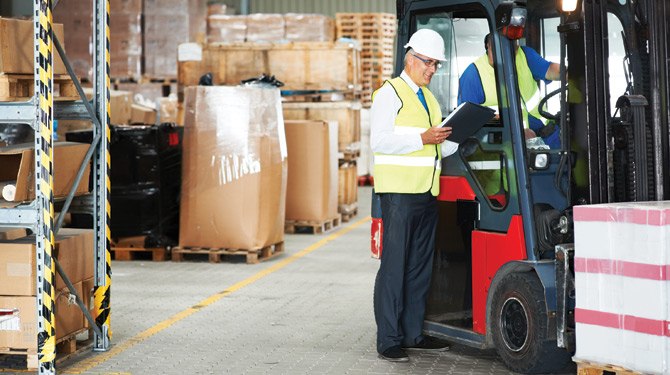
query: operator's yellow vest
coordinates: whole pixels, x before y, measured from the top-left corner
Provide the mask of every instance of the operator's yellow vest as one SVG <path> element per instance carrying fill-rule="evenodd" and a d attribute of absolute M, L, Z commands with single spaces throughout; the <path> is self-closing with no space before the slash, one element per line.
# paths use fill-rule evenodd
<path fill-rule="evenodd" d="M 522 100 L 522 108 L 524 127 L 529 129 L 528 113 L 539 119 L 544 121 L 538 110 L 541 97 L 537 84 L 528 65 L 525 53 L 520 46 L 517 51 L 516 62 L 518 85 Z M 475 61 L 474 63 L 479 73 L 485 97 L 485 101 L 482 105 L 498 110 L 498 103 L 497 88 L 494 69 L 488 62 L 488 56 L 484 55 Z"/>
<path fill-rule="evenodd" d="M 441 170 L 441 147 L 437 145 L 424 145 L 423 149 L 407 154 L 397 155 L 374 153 L 374 180 L 376 193 L 422 193 L 430 191 L 436 197 L 439 193 L 439 178 Z M 432 126 L 440 125 L 442 117 L 441 110 L 438 102 L 426 87 L 422 88 L 428 107 L 428 113 L 416 94 L 402 78 L 398 77 L 385 82 L 384 85 L 390 84 L 402 102 L 402 106 L 398 112 L 395 121 L 394 133 L 400 135 L 421 134 Z M 374 101 L 377 90 L 372 96 Z"/>

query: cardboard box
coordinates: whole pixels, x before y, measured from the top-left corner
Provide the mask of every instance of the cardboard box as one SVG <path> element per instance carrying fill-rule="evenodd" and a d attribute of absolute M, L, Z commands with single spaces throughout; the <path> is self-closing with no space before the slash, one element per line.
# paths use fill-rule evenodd
<path fill-rule="evenodd" d="M 33 200 L 35 196 L 34 149 L 33 144 L 20 144 L 16 145 L 0 148 L 0 182 L 16 181 L 16 194 L 14 202 Z M 64 197 L 68 195 L 89 146 L 85 144 L 70 142 L 54 142 L 53 155 L 54 176 L 53 181 L 54 185 L 53 190 L 54 197 Z M 89 163 L 74 194 L 83 194 L 89 192 L 89 183 L 90 165 Z"/>
<path fill-rule="evenodd" d="M 361 130 L 360 129 L 360 119 L 361 103 L 358 101 L 344 101 L 340 102 L 283 102 L 283 112 L 285 120 L 311 120 L 334 121 L 338 121 L 338 150 L 340 153 L 356 151 L 360 149 Z"/>
<path fill-rule="evenodd" d="M 89 312 L 93 318 L 95 316 L 94 314 L 95 308 L 94 294 L 95 290 L 95 282 L 94 278 L 90 278 L 82 281 L 82 295 L 80 296 L 85 305 L 88 306 Z M 83 326 L 86 328 L 92 327 L 84 315 L 84 322 Z"/>
<path fill-rule="evenodd" d="M 338 208 L 339 212 L 344 213 L 344 212 L 348 213 L 352 204 L 358 203 L 358 182 L 357 163 L 352 161 L 343 163 L 339 167 L 338 174 L 339 172 L 338 180 L 339 184 L 338 191 Z"/>
<path fill-rule="evenodd" d="M 335 40 L 335 20 L 331 17 L 319 14 L 306 14 L 288 13 L 284 15 L 285 23 L 285 39 L 292 41 L 312 41 L 331 42 Z"/>
<path fill-rule="evenodd" d="M 110 14 L 113 13 L 142 13 L 143 9 L 142 8 L 143 4 L 142 0 L 115 0 L 109 2 L 109 10 Z M 113 26 L 116 28 L 116 25 Z"/>
<path fill-rule="evenodd" d="M 160 98 L 156 101 L 158 102 L 160 111 L 159 120 L 161 123 L 166 122 L 171 122 L 178 123 L 178 118 L 177 95 L 170 95 L 172 96 Z"/>
<path fill-rule="evenodd" d="M 110 109 L 110 124 L 117 125 L 126 125 L 130 123 L 132 114 L 132 110 L 131 106 L 133 102 L 132 93 L 128 91 L 116 90 L 110 90 L 110 99 L 109 103 Z M 93 96 L 93 88 L 83 88 L 87 98 L 91 99 Z"/>
<path fill-rule="evenodd" d="M 200 45 L 191 43 L 179 46 L 179 74 L 178 81 L 181 96 L 185 87 L 198 85 L 200 77 L 211 71 L 215 85 L 237 85 L 243 80 L 257 77 L 264 73 L 275 76 L 285 84 L 281 89 L 290 91 L 305 90 L 328 90 L 350 92 L 360 92 L 362 88 L 361 80 L 360 47 L 357 43 L 341 42 L 295 42 L 291 43 L 241 43 Z"/>
<path fill-rule="evenodd" d="M 25 74 L 34 74 L 35 70 L 34 43 L 34 26 L 32 21 L 4 18 L 0 18 L 0 73 Z M 60 56 L 54 46 L 53 51 L 53 56 L 54 64 L 53 68 L 54 74 L 68 74 Z M 66 41 L 64 40 L 63 25 L 55 23 L 52 26 L 57 38 L 65 50 Z"/>
<path fill-rule="evenodd" d="M 199 86 L 188 88 L 186 92 L 182 187 L 179 244 L 185 247 L 202 247 L 240 249 L 256 249 L 283 242 L 286 195 L 287 169 L 284 124 L 281 111 L 279 88 Z"/>
<path fill-rule="evenodd" d="M 133 103 L 131 106 L 132 114 L 130 124 L 155 124 L 157 116 L 157 111 L 153 108 L 142 105 L 141 104 Z"/>
<path fill-rule="evenodd" d="M 0 321 L 0 348 L 37 350 L 37 330 L 36 297 L 32 296 L 0 296 L 0 311 L 11 313 L 11 315 L 5 315 Z M 84 328 L 84 316 L 79 306 L 74 302 L 67 287 L 56 292 L 54 313 L 55 317 L 56 340 Z M 82 296 L 82 282 L 73 284 L 76 293 Z"/>
<path fill-rule="evenodd" d="M 670 316 L 669 284 L 667 271 L 670 266 L 670 202 L 638 202 L 574 206 L 575 249 L 574 260 L 576 301 L 575 311 L 576 359 L 615 365 L 637 373 L 670 374 L 670 353 L 668 349 L 668 323 Z"/>
<path fill-rule="evenodd" d="M 245 42 L 247 31 L 247 17 L 243 15 L 231 15 L 215 14 L 207 17 L 207 43 L 213 43 L 222 42 L 226 43 L 241 42 Z"/>
<path fill-rule="evenodd" d="M 337 168 L 337 122 L 313 121 L 285 121 L 288 161 L 287 195 L 286 200 L 286 220 L 326 221 L 337 216 L 338 175 Z"/>
<path fill-rule="evenodd" d="M 0 227 L 0 240 L 11 240 L 24 237 L 28 234 L 25 228 Z"/>
<path fill-rule="evenodd" d="M 285 31 L 285 22 L 283 14 L 258 13 L 247 16 L 247 26 L 246 41 L 251 42 L 278 42 L 284 39 Z"/>
<path fill-rule="evenodd" d="M 0 240 L 0 295 L 35 295 L 36 265 L 35 235 L 13 240 Z M 59 232 L 55 239 L 52 255 L 56 258 L 70 280 L 73 284 L 94 276 L 94 238 L 92 230 L 63 228 Z M 55 288 L 60 289 L 66 286 L 61 277 L 56 273 Z"/>

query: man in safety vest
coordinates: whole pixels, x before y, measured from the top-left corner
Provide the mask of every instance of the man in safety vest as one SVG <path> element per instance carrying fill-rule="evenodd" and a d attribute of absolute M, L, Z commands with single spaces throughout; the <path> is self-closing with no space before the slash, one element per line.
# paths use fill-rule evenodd
<path fill-rule="evenodd" d="M 541 78 L 547 82 L 560 79 L 560 64 L 550 62 L 541 57 L 536 51 L 529 47 L 516 45 L 516 64 L 519 90 L 521 94 L 524 125 L 526 129 L 526 138 L 532 138 L 536 136 L 541 136 L 546 144 L 552 149 L 560 148 L 560 140 L 558 127 L 551 123 L 546 126 L 538 110 L 541 97 L 537 83 Z M 490 33 L 485 38 L 485 44 L 486 54 L 468 66 L 459 80 L 459 103 L 468 101 L 486 106 L 493 107 L 498 111 L 498 101 L 496 81 L 493 66 L 493 54 L 490 45 Z"/>
<path fill-rule="evenodd" d="M 407 362 L 409 358 L 405 351 L 445 351 L 450 347 L 422 335 L 422 330 L 431 277 L 435 236 L 438 213 L 436 197 L 439 192 L 439 180 L 442 158 L 455 152 L 458 145 L 445 139 L 451 134 L 451 127 L 439 128 L 442 117 L 439 103 L 425 86 L 430 83 L 432 76 L 445 60 L 443 39 L 436 31 L 423 29 L 413 34 L 404 48 L 409 48 L 404 57 L 404 70 L 400 76 L 385 82 L 372 96 L 370 142 L 374 157 L 375 192 L 380 194 L 382 219 L 384 229 L 380 267 L 376 279 L 374 294 L 374 307 L 377 326 L 377 349 L 381 358 L 396 362 Z"/>

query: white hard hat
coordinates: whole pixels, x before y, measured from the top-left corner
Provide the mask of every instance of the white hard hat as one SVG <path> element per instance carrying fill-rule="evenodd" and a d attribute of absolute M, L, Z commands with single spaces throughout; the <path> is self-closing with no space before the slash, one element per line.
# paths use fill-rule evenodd
<path fill-rule="evenodd" d="M 416 52 L 427 57 L 438 60 L 446 61 L 445 53 L 444 40 L 436 31 L 429 29 L 420 29 L 411 36 L 408 43 L 404 45 L 404 48 L 411 48 Z"/>

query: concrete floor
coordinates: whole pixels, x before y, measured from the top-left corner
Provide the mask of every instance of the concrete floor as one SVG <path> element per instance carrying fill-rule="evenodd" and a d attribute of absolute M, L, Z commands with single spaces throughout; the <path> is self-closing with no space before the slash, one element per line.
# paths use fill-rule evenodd
<path fill-rule="evenodd" d="M 205 261 L 187 261 L 182 263 L 145 261 L 113 262 L 111 326 L 113 331 L 111 351 L 103 353 L 86 352 L 59 365 L 58 373 L 77 374 L 509 374 L 493 350 L 478 350 L 453 344 L 451 351 L 439 354 L 412 354 L 410 363 L 393 364 L 377 358 L 375 347 L 376 328 L 372 308 L 372 292 L 378 261 L 370 258 L 369 186 L 359 190 L 359 215 L 338 229 L 323 235 L 294 234 L 285 236 L 285 254 L 254 265 L 247 265 L 243 256 L 223 263 L 211 264 Z M 563 374 L 576 374 L 576 369 L 572 368 Z"/>

